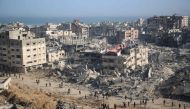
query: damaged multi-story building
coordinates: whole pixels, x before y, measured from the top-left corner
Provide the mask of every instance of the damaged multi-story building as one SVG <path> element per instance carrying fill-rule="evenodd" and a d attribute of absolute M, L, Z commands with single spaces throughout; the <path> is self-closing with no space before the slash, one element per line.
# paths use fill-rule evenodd
<path fill-rule="evenodd" d="M 98 71 L 102 71 L 105 73 L 109 73 L 121 72 L 119 73 L 124 72 L 127 70 L 133 70 L 139 67 L 140 67 L 144 66 L 148 64 L 148 52 L 149 52 L 148 48 L 141 45 L 137 46 L 126 46 L 122 44 L 119 44 L 115 46 L 99 52 L 95 50 L 86 50 L 82 52 L 80 52 L 80 56 L 79 59 L 81 64 L 83 65 L 87 65 L 89 69 L 94 69 Z"/>
<path fill-rule="evenodd" d="M 166 31 L 168 32 L 162 32 L 157 38 L 157 44 L 159 45 L 170 46 L 177 47 L 182 44 L 183 40 L 183 34 L 181 30 L 179 29 L 172 29 L 170 30 Z"/>
<path fill-rule="evenodd" d="M 81 52 L 80 51 L 80 55 L 79 58 L 80 56 L 80 61 L 82 65 L 86 65 L 89 67 L 87 68 L 93 69 L 98 71 L 101 70 L 102 66 L 101 68 L 102 58 L 102 54 L 99 52 L 95 50 L 86 50 Z"/>
<path fill-rule="evenodd" d="M 133 70 L 139 66 L 141 67 L 148 64 L 148 48 L 144 47 L 145 46 L 140 46 L 130 47 L 122 45 L 117 45 L 116 47 L 108 49 L 105 52 L 102 56 L 102 66 L 103 72 L 111 73 L 116 72 L 124 72 L 128 69 L 132 69 Z"/>
<path fill-rule="evenodd" d="M 133 40 L 138 39 L 139 35 L 139 31 L 137 29 L 133 28 L 128 28 L 130 29 L 118 31 L 116 37 L 117 43 L 122 43 L 124 41 Z"/>
<path fill-rule="evenodd" d="M 171 16 L 155 16 L 147 19 L 147 31 L 151 31 L 155 32 L 160 31 L 165 31 L 165 30 L 167 31 L 169 29 L 181 29 L 187 27 L 188 27 L 188 16 L 178 16 L 175 15 Z"/>
<path fill-rule="evenodd" d="M 57 39 L 61 38 L 65 36 L 69 36 L 71 34 L 72 36 L 72 34 L 71 30 L 63 30 L 62 24 L 58 24 L 48 23 L 47 24 L 40 26 L 36 26 L 31 28 L 30 30 L 36 34 L 36 35 L 47 38 L 48 40 L 48 38 L 51 39 Z"/>
<path fill-rule="evenodd" d="M 33 33 L 22 28 L 17 29 L 13 28 L 12 29 L 1 31 L 0 36 L 0 63 L 1 69 L 4 69 L 5 71 L 12 70 L 19 72 L 25 72 L 33 68 L 41 67 L 45 62 L 46 64 L 46 47 L 45 38 L 37 38 L 34 33 Z"/>
<path fill-rule="evenodd" d="M 108 37 L 115 36 L 117 31 L 115 25 L 113 23 L 109 22 L 102 22 L 95 25 L 92 25 L 90 28 L 90 35 L 93 36 L 104 36 Z"/>
<path fill-rule="evenodd" d="M 71 28 L 72 32 L 76 34 L 76 36 L 78 36 L 80 38 L 85 39 L 89 37 L 89 26 L 85 24 L 79 22 L 81 21 L 78 20 L 74 20 L 71 24 Z"/>
<path fill-rule="evenodd" d="M 65 55 L 64 57 L 65 53 L 65 51 L 64 50 L 54 49 L 49 49 L 47 52 L 47 56 L 48 62 L 52 63 L 60 60 L 64 59 Z"/>
<path fill-rule="evenodd" d="M 188 31 L 188 16 L 178 16 L 175 15 L 171 16 L 155 16 L 147 19 L 147 25 L 145 29 L 145 33 L 143 34 L 141 34 L 140 39 L 144 41 L 151 42 L 153 42 L 159 45 L 169 46 L 174 47 L 179 46 L 181 42 L 187 42 L 184 40 L 188 39 L 186 33 L 188 33 L 189 29 Z"/>

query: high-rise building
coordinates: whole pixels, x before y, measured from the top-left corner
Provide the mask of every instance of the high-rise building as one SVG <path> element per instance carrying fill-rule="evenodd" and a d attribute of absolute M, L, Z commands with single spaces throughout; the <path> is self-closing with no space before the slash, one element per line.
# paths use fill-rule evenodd
<path fill-rule="evenodd" d="M 189 22 L 188 19 L 189 21 L 188 16 L 181 16 L 181 24 L 180 22 L 181 27 L 188 27 L 189 23 L 188 25 Z"/>
<path fill-rule="evenodd" d="M 23 29 L 14 29 L 10 30 L 2 31 L 0 34 L 0 68 L 6 70 L 12 70 L 20 72 L 27 72 L 25 71 L 32 69 L 30 68 L 39 67 L 43 64 L 46 63 L 46 49 L 45 38 L 38 38 L 34 36 L 36 35 L 32 33 Z"/>

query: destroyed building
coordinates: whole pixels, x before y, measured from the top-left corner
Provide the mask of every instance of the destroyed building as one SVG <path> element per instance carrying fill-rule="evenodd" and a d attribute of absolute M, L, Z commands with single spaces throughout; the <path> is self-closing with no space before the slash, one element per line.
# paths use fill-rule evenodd
<path fill-rule="evenodd" d="M 133 40 L 138 39 L 139 35 L 139 31 L 138 30 L 133 28 L 130 28 L 126 30 L 117 31 L 117 33 L 116 37 L 117 43 L 122 43 L 124 41 Z"/>
<path fill-rule="evenodd" d="M 178 29 L 173 29 L 171 30 L 167 31 L 169 32 L 164 32 L 159 35 L 157 39 L 157 44 L 159 45 L 166 46 L 177 47 L 181 45 L 182 43 L 183 38 L 183 34 L 182 31 L 181 31 Z"/>
<path fill-rule="evenodd" d="M 91 37 L 94 37 L 101 36 L 106 38 L 108 43 L 112 44 L 116 43 L 116 37 L 115 37 L 117 33 L 117 29 L 115 24 L 111 22 L 102 22 L 95 25 L 92 25 L 90 28 L 90 33 Z"/>
<path fill-rule="evenodd" d="M 89 26 L 85 24 L 79 22 L 81 21 L 78 20 L 74 20 L 71 25 L 71 29 L 73 33 L 74 32 L 78 37 L 79 35 L 79 38 L 85 39 L 89 37 Z"/>
<path fill-rule="evenodd" d="M 116 34 L 116 28 L 114 24 L 110 22 L 102 22 L 96 25 L 92 25 L 90 28 L 90 32 L 91 36 L 106 36 L 110 37 L 111 36 L 115 36 Z"/>
<path fill-rule="evenodd" d="M 140 45 L 134 45 L 130 44 L 130 46 L 127 46 L 123 44 L 119 44 L 101 51 L 95 50 L 86 50 L 75 53 L 79 55 L 77 55 L 71 56 L 73 57 L 68 60 L 72 59 L 72 63 L 74 64 L 78 64 L 85 65 L 90 69 L 95 70 L 100 72 L 101 71 L 104 73 L 112 74 L 113 73 L 118 72 L 122 73 L 127 71 L 125 70 L 133 70 L 137 68 L 137 67 L 141 67 L 147 65 L 148 63 L 148 53 L 149 49 L 144 46 Z"/>
<path fill-rule="evenodd" d="M 133 69 L 133 70 L 138 67 L 136 66 L 141 66 L 141 67 L 147 64 L 148 64 L 148 49 L 146 47 L 140 46 L 132 47 L 128 47 L 123 45 L 119 45 L 114 48 L 108 49 L 102 56 L 102 68 L 104 72 L 111 72 L 109 73 L 118 72 L 123 72 L 127 69 Z"/>
<path fill-rule="evenodd" d="M 143 34 L 140 35 L 140 40 L 142 41 L 154 43 L 161 46 L 177 47 L 182 45 L 188 42 L 189 38 L 188 37 L 189 30 L 188 29 L 189 24 L 188 23 L 188 16 L 178 16 L 175 15 L 171 16 L 155 16 L 147 19 L 147 24 L 144 28 Z"/>
<path fill-rule="evenodd" d="M 174 75 L 172 75 L 169 79 L 165 81 L 161 84 L 160 85 L 158 88 L 161 93 L 162 94 L 167 97 L 168 96 L 176 96 L 180 97 L 184 98 L 183 97 L 187 98 L 187 100 L 189 100 L 188 98 L 190 95 L 190 74 L 189 76 L 190 67 L 188 66 L 185 67 L 180 69 L 176 71 Z"/>
<path fill-rule="evenodd" d="M 36 68 L 42 66 L 45 62 L 46 64 L 46 45 L 45 38 L 38 38 L 32 33 L 22 28 L 16 29 L 13 28 L 10 30 L 1 31 L 0 36 L 0 63 L 1 69 L 4 69 L 5 71 L 10 70 L 12 70 L 20 72 L 25 72 L 30 69 L 32 68 Z"/>
<path fill-rule="evenodd" d="M 172 16 L 155 16 L 147 19 L 147 27 L 148 31 L 151 31 L 156 32 L 160 30 L 167 31 L 169 29 L 181 29 L 185 27 L 188 27 L 188 16 L 178 16 L 174 15 Z"/>
<path fill-rule="evenodd" d="M 64 51 L 64 50 L 57 49 L 55 48 L 51 48 L 53 49 L 49 49 L 47 52 L 47 58 L 48 62 L 52 63 L 60 60 L 64 59 L 65 52 Z"/>
<path fill-rule="evenodd" d="M 99 71 L 101 68 L 102 57 L 101 53 L 95 50 L 86 50 L 81 52 L 80 51 L 80 56 L 81 64 L 83 65 L 87 65 L 89 69 L 93 69 Z"/>
<path fill-rule="evenodd" d="M 35 33 L 35 34 L 39 36 L 44 37 L 47 39 L 64 39 L 68 37 L 70 38 L 72 36 L 76 36 L 75 33 L 72 32 L 71 29 L 66 29 L 62 26 L 65 26 L 61 24 L 56 24 L 48 23 L 45 25 L 32 27 L 30 30 Z"/>
<path fill-rule="evenodd" d="M 57 29 L 60 24 L 47 23 L 47 24 L 40 26 L 36 26 L 31 28 L 30 30 L 37 35 L 43 37 L 54 37 L 52 36 L 56 37 L 56 34 L 61 34 L 60 31 L 57 30 Z"/>

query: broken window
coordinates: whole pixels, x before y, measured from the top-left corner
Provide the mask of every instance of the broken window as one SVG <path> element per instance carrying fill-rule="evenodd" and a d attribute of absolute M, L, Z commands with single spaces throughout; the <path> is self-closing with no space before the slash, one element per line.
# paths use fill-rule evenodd
<path fill-rule="evenodd" d="M 21 58 L 21 55 L 16 55 L 16 58 Z"/>
<path fill-rule="evenodd" d="M 28 61 L 27 64 L 33 63 L 32 62 L 32 61 Z"/>

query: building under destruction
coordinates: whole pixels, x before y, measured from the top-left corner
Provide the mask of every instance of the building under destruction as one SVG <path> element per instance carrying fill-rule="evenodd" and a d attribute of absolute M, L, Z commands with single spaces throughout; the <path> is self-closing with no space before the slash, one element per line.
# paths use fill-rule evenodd
<path fill-rule="evenodd" d="M 139 35 L 139 30 L 138 30 L 134 28 L 129 28 L 129 29 L 118 31 L 116 37 L 117 43 L 122 43 L 124 41 L 133 40 L 138 39 Z"/>
<path fill-rule="evenodd" d="M 113 48 L 108 49 L 103 53 L 102 58 L 102 66 L 103 72 L 113 73 L 114 72 L 125 72 L 127 70 L 133 70 L 139 66 L 140 67 L 144 66 L 148 64 L 148 48 L 141 46 L 130 47 L 122 45 L 118 45 Z"/>
<path fill-rule="evenodd" d="M 80 38 L 81 38 L 85 39 L 89 37 L 89 26 L 85 24 L 79 22 L 81 21 L 78 20 L 74 20 L 71 25 L 72 32 L 73 32 Z"/>
<path fill-rule="evenodd" d="M 163 30 L 174 29 L 179 29 L 183 28 L 188 27 L 188 16 L 178 16 L 175 15 L 171 16 L 155 16 L 147 19 L 147 27 L 148 29 L 153 31 L 155 30 L 159 31 L 157 30 L 161 30 L 165 31 Z"/>
<path fill-rule="evenodd" d="M 83 65 L 87 65 L 89 69 L 94 69 L 98 71 L 102 71 L 103 73 L 112 74 L 117 72 L 118 73 L 122 73 L 127 71 L 125 70 L 133 70 L 139 67 L 142 67 L 148 64 L 148 52 L 149 52 L 148 48 L 145 47 L 141 45 L 137 46 L 126 46 L 122 44 L 118 44 L 113 47 L 108 48 L 105 50 L 99 51 L 99 52 L 95 50 L 86 50 L 82 52 L 80 52 L 79 58 L 76 62 L 81 61 L 79 62 Z"/>
<path fill-rule="evenodd" d="M 26 72 L 26 71 L 31 69 L 32 68 L 40 67 L 42 64 L 46 63 L 46 49 L 45 38 L 39 38 L 35 37 L 35 34 L 31 33 L 31 32 L 24 29 L 25 28 L 14 29 L 12 28 L 11 30 L 1 31 L 0 36 L 0 65 L 1 69 L 4 69 L 4 71 L 12 70 L 20 72 Z"/>
<path fill-rule="evenodd" d="M 174 47 L 180 46 L 183 44 L 181 43 L 186 43 L 188 39 L 188 34 L 187 36 L 189 29 L 188 30 L 189 25 L 189 21 L 188 16 L 178 16 L 175 15 L 171 16 L 154 16 L 147 19 L 147 25 L 145 26 L 143 34 L 139 38 L 148 42 L 153 42 L 157 44 L 158 45 Z"/>

